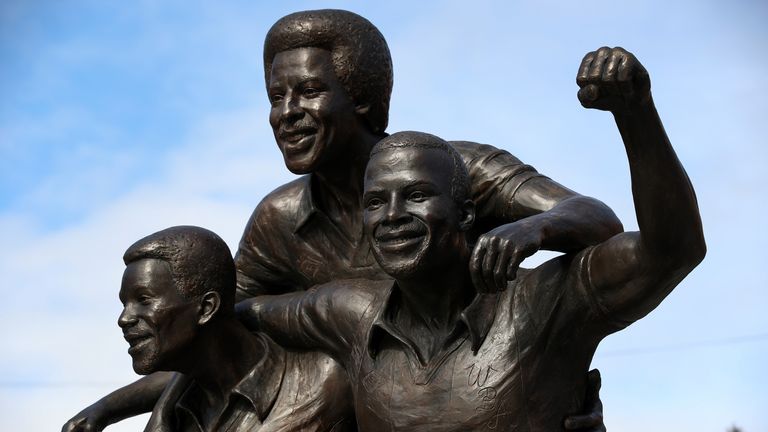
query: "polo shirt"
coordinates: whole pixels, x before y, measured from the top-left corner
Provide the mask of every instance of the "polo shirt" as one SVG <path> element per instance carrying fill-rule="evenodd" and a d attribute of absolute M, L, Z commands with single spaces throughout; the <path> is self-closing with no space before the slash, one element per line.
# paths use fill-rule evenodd
<path fill-rule="evenodd" d="M 289 351 L 279 346 L 266 336 L 254 333 L 255 341 L 261 346 L 263 354 L 259 360 L 231 391 L 225 408 L 217 422 L 208 429 L 204 429 L 199 419 L 199 413 L 206 403 L 203 392 L 192 379 L 186 378 L 173 380 L 166 391 L 180 395 L 177 400 L 163 399 L 154 410 L 167 410 L 163 403 L 172 405 L 173 423 L 164 425 L 169 431 L 188 432 L 206 432 L 210 431 L 233 432 L 299 432 L 303 431 L 324 432 L 336 432 L 352 430 L 354 425 L 351 402 L 342 398 L 327 398 L 322 396 L 339 390 L 333 388 L 333 382 L 325 382 L 323 370 L 332 365 L 330 360 L 318 353 Z M 177 392 L 175 387 L 180 387 L 183 391 Z M 347 387 L 343 382 L 342 392 Z"/>
<path fill-rule="evenodd" d="M 315 177 L 311 173 L 280 187 L 266 196 L 253 212 L 246 226 L 235 257 L 237 272 L 238 299 L 248 298 L 263 294 L 276 294 L 308 289 L 312 286 L 338 279 L 360 278 L 373 280 L 390 279 L 375 262 L 361 225 L 358 232 L 349 232 L 349 227 L 339 226 L 332 222 L 334 218 L 318 206 L 312 191 Z M 470 240 L 498 226 L 530 215 L 530 211 L 519 204 L 515 194 L 526 181 L 536 178 L 544 182 L 553 182 L 509 153 L 489 145 L 463 141 L 450 142 L 461 156 L 467 168 L 471 185 L 471 196 L 476 205 L 476 221 L 470 235 Z"/>
<path fill-rule="evenodd" d="M 256 298 L 255 310 L 258 327 L 280 343 L 303 348 L 323 350 L 337 360 L 347 372 L 351 381 L 358 427 L 362 431 L 459 431 L 474 430 L 519 431 L 547 431 L 562 430 L 565 417 L 585 412 L 583 404 L 588 383 L 585 373 L 600 340 L 609 334 L 627 326 L 631 321 L 613 313 L 590 283 L 587 264 L 592 247 L 583 251 L 559 256 L 531 270 L 523 269 L 505 291 L 495 296 L 480 296 L 465 310 L 438 352 L 430 359 L 421 358 L 408 336 L 408 330 L 398 328 L 393 318 L 398 309 L 399 289 L 394 281 L 345 280 L 328 283 L 304 292 Z M 485 316 L 494 316 L 490 326 L 481 325 Z"/>

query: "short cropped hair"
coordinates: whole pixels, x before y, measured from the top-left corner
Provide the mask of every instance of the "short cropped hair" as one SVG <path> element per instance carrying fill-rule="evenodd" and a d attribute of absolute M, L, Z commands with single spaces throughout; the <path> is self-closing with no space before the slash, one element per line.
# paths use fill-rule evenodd
<path fill-rule="evenodd" d="M 207 292 L 212 291 L 219 293 L 221 300 L 220 314 L 227 315 L 234 313 L 234 306 L 236 275 L 234 262 L 230 250 L 225 242 L 216 234 L 203 228 L 192 226 L 175 226 L 152 234 L 137 241 L 126 250 L 123 259 L 126 265 L 144 259 L 156 259 L 164 261 L 169 265 L 171 275 L 177 289 L 182 296 L 188 299 L 197 299 Z"/>
<path fill-rule="evenodd" d="M 392 61 L 388 46 L 383 36 L 375 26 L 364 18 L 352 12 L 341 10 L 326 9 L 297 12 L 279 19 L 271 28 L 266 37 L 264 47 L 264 69 L 267 88 L 269 84 L 273 60 L 278 53 L 294 49 L 311 47 L 324 49 L 330 52 L 335 74 L 355 103 L 369 105 L 369 110 L 365 116 L 367 124 L 373 133 L 383 135 L 388 123 L 388 113 L 393 81 Z"/>
<path fill-rule="evenodd" d="M 465 164 L 457 150 L 446 141 L 436 136 L 427 133 L 412 131 L 404 131 L 395 133 L 386 137 L 377 143 L 373 148 L 370 154 L 371 158 L 376 154 L 386 150 L 401 148 L 409 148 L 432 149 L 440 151 L 446 154 L 451 158 L 453 166 L 451 174 L 451 195 L 454 201 L 458 204 L 463 204 L 470 196 L 470 187 L 468 171 Z"/>

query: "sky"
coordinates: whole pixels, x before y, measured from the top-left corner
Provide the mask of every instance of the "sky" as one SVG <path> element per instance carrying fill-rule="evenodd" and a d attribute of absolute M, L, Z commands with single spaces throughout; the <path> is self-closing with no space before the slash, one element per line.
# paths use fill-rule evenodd
<path fill-rule="evenodd" d="M 0 5 L 0 231 L 5 246 L 0 251 L 0 430 L 29 431 L 58 430 L 67 419 L 105 394 L 136 379 L 116 320 L 122 308 L 117 297 L 123 267 L 122 254 L 133 241 L 170 225 L 200 225 L 219 233 L 234 251 L 250 213 L 265 194 L 294 177 L 285 168 L 268 124 L 261 55 L 264 36 L 272 23 L 285 14 L 303 9 L 340 8 L 355 11 L 372 21 L 389 40 L 395 76 L 388 131 L 421 130 L 449 139 L 471 140 L 502 147 L 564 185 L 609 204 L 629 230 L 636 229 L 626 158 L 615 124 L 609 113 L 582 109 L 576 97 L 575 73 L 584 54 L 601 46 L 621 46 L 633 52 L 650 72 L 655 102 L 674 147 L 697 192 L 708 246 L 707 257 L 652 314 L 602 342 L 591 365 L 602 371 L 606 426 L 613 431 L 724 431 L 735 424 L 747 432 L 768 432 L 768 272 L 765 186 L 768 182 L 768 3 L 761 1 L 651 1 L 629 2 L 512 1 L 376 2 L 350 1 L 159 1 L 109 2 L 74 0 L 69 2 L 4 0 Z M 107 431 L 141 431 L 146 415 L 109 427 Z M 523 265 L 532 266 L 552 255 L 538 254 Z"/>

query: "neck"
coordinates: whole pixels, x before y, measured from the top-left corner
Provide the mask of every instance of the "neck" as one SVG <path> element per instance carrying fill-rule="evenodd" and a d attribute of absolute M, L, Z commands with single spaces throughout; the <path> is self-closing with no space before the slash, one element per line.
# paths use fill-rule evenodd
<path fill-rule="evenodd" d="M 453 327 L 463 309 L 467 307 L 475 295 L 469 272 L 469 252 L 465 244 L 454 261 L 447 260 L 438 268 L 428 269 L 410 278 L 396 280 L 401 293 L 400 312 L 411 320 L 421 323 L 430 329 L 449 329 Z"/>
<path fill-rule="evenodd" d="M 250 370 L 255 363 L 263 356 L 264 352 L 244 326 L 235 319 L 224 318 L 221 322 L 208 324 L 207 328 L 203 329 L 197 340 L 195 354 L 186 367 L 179 371 L 193 378 L 205 395 L 209 406 L 218 406 L 226 401 L 230 392 Z"/>
<path fill-rule="evenodd" d="M 312 174 L 316 180 L 313 184 L 313 192 L 320 206 L 330 215 L 347 215 L 352 219 L 348 221 L 338 221 L 357 225 L 361 214 L 361 200 L 363 188 L 365 169 L 369 159 L 371 149 L 382 137 L 367 132 L 358 134 L 355 139 L 344 145 L 343 157 L 339 157 L 325 164 Z"/>

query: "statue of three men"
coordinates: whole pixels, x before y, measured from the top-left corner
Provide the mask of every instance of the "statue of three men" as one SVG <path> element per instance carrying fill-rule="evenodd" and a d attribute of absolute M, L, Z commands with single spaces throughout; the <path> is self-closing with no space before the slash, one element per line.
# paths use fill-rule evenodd
<path fill-rule="evenodd" d="M 71 419 L 62 430 L 99 430 L 122 418 L 155 409 L 147 430 L 482 430 L 604 430 L 596 384 L 585 374 L 600 339 L 650 312 L 704 256 L 705 248 L 694 192 L 670 145 L 652 101 L 648 73 L 630 52 L 605 47 L 586 55 L 577 75 L 582 105 L 613 112 L 627 150 L 640 232 L 625 233 L 612 211 L 599 201 L 580 195 L 552 181 L 503 150 L 471 142 L 450 142 L 419 132 L 385 134 L 392 81 L 391 61 L 385 39 L 368 20 L 347 11 L 324 10 L 293 13 L 279 20 L 267 34 L 264 51 L 265 80 L 272 107 L 269 120 L 289 171 L 306 175 L 273 191 L 258 205 L 247 225 L 232 267 L 228 249 L 216 235 L 195 227 L 170 228 L 140 240 L 125 253 L 126 269 L 120 294 L 125 308 L 120 320 L 137 373 L 157 372 L 103 398 Z M 566 253 L 531 270 L 517 270 L 520 262 L 542 248 Z M 159 371 L 181 371 L 176 377 Z"/>

